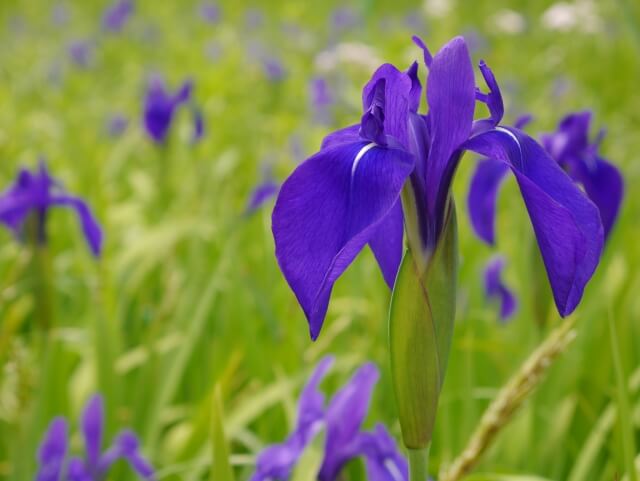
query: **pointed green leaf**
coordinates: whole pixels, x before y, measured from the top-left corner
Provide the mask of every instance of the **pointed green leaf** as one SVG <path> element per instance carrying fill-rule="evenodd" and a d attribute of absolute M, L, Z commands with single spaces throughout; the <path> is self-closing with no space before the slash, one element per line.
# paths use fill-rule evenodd
<path fill-rule="evenodd" d="M 452 204 L 440 242 L 424 266 L 416 260 L 410 248 L 405 254 L 396 281 L 391 301 L 389 324 L 391 366 L 394 386 L 404 444 L 411 449 L 425 448 L 430 442 L 437 409 L 438 400 L 447 365 L 455 314 L 457 263 L 457 230 L 455 210 Z"/>
<path fill-rule="evenodd" d="M 322 464 L 324 458 L 325 446 L 325 431 L 323 427 L 315 436 L 312 441 L 308 444 L 298 462 L 296 465 L 291 477 L 291 481 L 316 481 L 318 473 Z"/>

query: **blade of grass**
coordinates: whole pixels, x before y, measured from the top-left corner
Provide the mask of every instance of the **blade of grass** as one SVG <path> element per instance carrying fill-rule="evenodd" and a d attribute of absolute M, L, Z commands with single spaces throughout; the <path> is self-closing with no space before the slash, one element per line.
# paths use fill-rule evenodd
<path fill-rule="evenodd" d="M 618 422 L 621 438 L 625 468 L 630 481 L 638 481 L 638 474 L 635 467 L 634 460 L 636 450 L 634 436 L 634 426 L 629 403 L 629 393 L 627 387 L 622 359 L 620 352 L 620 345 L 613 316 L 609 310 L 608 318 L 610 334 L 611 348 L 616 380 L 616 398 L 618 409 Z"/>
<path fill-rule="evenodd" d="M 233 470 L 230 463 L 230 455 L 224 428 L 224 419 L 221 388 L 220 383 L 215 388 L 213 395 L 211 422 L 211 433 L 212 463 L 210 477 L 210 481 L 234 481 L 234 477 Z"/>

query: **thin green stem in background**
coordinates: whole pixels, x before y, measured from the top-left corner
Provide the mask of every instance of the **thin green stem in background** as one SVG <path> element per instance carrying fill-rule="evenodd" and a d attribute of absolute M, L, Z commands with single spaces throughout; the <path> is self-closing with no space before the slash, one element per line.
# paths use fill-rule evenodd
<path fill-rule="evenodd" d="M 408 449 L 409 475 L 409 481 L 424 481 L 428 479 L 428 472 L 427 472 L 429 453 L 429 447 L 419 449 Z"/>
<path fill-rule="evenodd" d="M 638 479 L 634 458 L 636 451 L 634 436 L 634 424 L 629 403 L 629 396 L 620 351 L 620 346 L 615 324 L 611 311 L 608 315 L 612 355 L 616 379 L 618 414 L 618 418 L 620 430 L 624 460 L 629 481 L 637 481 Z"/>

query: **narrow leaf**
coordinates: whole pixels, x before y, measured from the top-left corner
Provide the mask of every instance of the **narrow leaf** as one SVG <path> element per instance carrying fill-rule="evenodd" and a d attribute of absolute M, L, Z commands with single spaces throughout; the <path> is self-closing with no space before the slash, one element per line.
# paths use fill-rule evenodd
<path fill-rule="evenodd" d="M 217 385 L 213 395 L 211 444 L 212 448 L 212 463 L 210 477 L 210 481 L 234 481 L 233 471 L 230 462 L 229 450 L 225 434 L 223 422 L 224 418 L 220 385 Z"/>

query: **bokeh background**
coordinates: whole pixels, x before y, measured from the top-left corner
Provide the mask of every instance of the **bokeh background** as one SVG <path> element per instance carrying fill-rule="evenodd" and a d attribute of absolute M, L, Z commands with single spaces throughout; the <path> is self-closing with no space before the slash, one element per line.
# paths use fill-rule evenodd
<path fill-rule="evenodd" d="M 7 229 L 0 229 L 0 479 L 25 480 L 34 476 L 36 448 L 51 417 L 61 413 L 75 420 L 90 393 L 101 392 L 106 399 L 108 437 L 125 425 L 137 431 L 162 480 L 208 480 L 210 416 L 214 386 L 221 386 L 237 479 L 248 477 L 255 455 L 264 445 L 283 440 L 294 421 L 297 393 L 313 365 L 325 352 L 337 355 L 337 368 L 325 384 L 328 392 L 340 386 L 357 365 L 370 359 L 383 371 L 366 425 L 383 420 L 395 435 L 399 434 L 388 368 L 386 318 L 389 294 L 370 252 L 363 253 L 337 284 L 325 328 L 317 343 L 310 342 L 304 316 L 277 267 L 270 227 L 271 200 L 252 213 L 245 211 L 253 189 L 268 177 L 280 183 L 301 160 L 317 150 L 323 136 L 360 118 L 360 90 L 378 64 L 389 61 L 403 68 L 422 56 L 409 37 L 418 33 L 434 51 L 454 35 L 465 35 L 475 63 L 484 58 L 495 73 L 505 96 L 507 121 L 531 112 L 530 134 L 551 131 L 566 112 L 592 109 L 596 128 L 607 128 L 601 153 L 624 171 L 626 194 L 619 220 L 577 314 L 577 338 L 483 459 L 473 479 L 619 480 L 637 445 L 640 420 L 640 228 L 638 222 L 640 166 L 640 4 L 632 0 L 518 1 L 408 0 L 217 2 L 135 0 L 135 12 L 120 33 L 103 32 L 100 23 L 107 1 L 10 0 L 0 2 L 0 185 L 9 185 L 20 165 L 35 166 L 42 156 L 67 189 L 87 199 L 105 230 L 105 253 L 96 261 L 87 250 L 72 212 L 54 211 L 48 222 L 54 284 L 53 324 L 46 343 L 35 322 L 29 252 Z M 434 473 L 460 452 L 489 401 L 559 319 L 550 314 L 544 327 L 535 321 L 540 301 L 532 290 L 532 230 L 513 178 L 507 181 L 499 201 L 497 249 L 488 248 L 472 235 L 464 205 L 475 158 L 467 153 L 453 187 L 458 205 L 461 246 L 460 296 L 450 365 L 441 400 L 432 455 Z M 151 74 L 162 74 L 173 90 L 186 78 L 194 81 L 193 103 L 203 114 L 205 129 L 201 140 L 193 142 L 191 110 L 180 109 L 167 144 L 160 148 L 149 139 L 141 124 L 145 86 Z M 509 259 L 504 278 L 520 298 L 518 312 L 509 323 L 500 323 L 497 306 L 484 298 L 481 276 L 483 265 L 496 250 Z M 365 480 L 361 464 L 352 463 L 344 480 Z M 328 100 L 320 107 L 314 82 L 324 81 Z M 109 479 L 131 479 L 124 468 Z"/>

